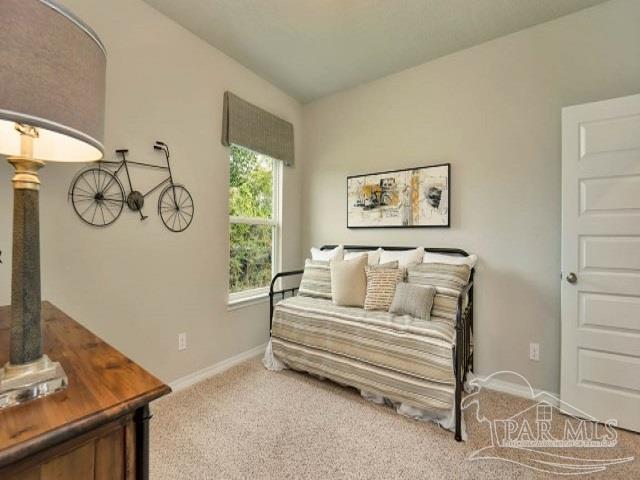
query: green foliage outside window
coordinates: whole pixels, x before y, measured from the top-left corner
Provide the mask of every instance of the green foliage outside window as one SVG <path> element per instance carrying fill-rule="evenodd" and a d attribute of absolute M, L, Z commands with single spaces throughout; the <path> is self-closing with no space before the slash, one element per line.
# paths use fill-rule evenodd
<path fill-rule="evenodd" d="M 230 186 L 229 215 L 250 218 L 271 219 L 273 202 L 273 160 L 242 147 L 232 145 L 230 149 Z M 272 273 L 272 246 L 273 226 L 238 223 L 230 223 L 230 293 L 268 286 Z"/>

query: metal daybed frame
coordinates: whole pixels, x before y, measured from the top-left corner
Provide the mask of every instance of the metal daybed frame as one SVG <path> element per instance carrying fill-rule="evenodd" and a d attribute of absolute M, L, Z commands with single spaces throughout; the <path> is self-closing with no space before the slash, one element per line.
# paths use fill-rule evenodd
<path fill-rule="evenodd" d="M 461 424 L 461 410 L 462 394 L 467 373 L 473 370 L 473 351 L 471 340 L 473 329 L 473 295 L 474 269 L 472 269 L 469 283 L 465 286 L 458 299 L 455 328 L 456 332 L 456 342 L 452 351 L 454 364 L 455 386 L 455 440 L 462 441 Z M 304 270 L 295 270 L 277 273 L 271 281 L 269 294 L 270 302 L 270 333 L 272 325 L 274 309 L 274 302 L 279 295 L 283 300 L 287 294 L 295 295 L 300 287 L 283 288 L 275 291 L 275 286 L 278 279 L 302 274 Z M 343 249 L 351 251 L 359 251 L 374 250 L 380 248 L 390 251 L 400 251 L 411 250 L 417 247 L 385 246 L 364 246 L 346 245 Z M 470 254 L 463 250 L 455 248 L 424 248 L 426 252 L 446 254 L 466 257 Z M 321 247 L 321 251 L 333 249 L 337 245 L 326 245 Z M 468 298 L 466 306 L 463 301 Z"/>

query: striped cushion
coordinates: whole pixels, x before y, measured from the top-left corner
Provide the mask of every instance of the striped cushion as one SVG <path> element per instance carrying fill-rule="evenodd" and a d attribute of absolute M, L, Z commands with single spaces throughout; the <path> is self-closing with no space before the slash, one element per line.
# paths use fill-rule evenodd
<path fill-rule="evenodd" d="M 300 371 L 305 371 L 336 382 L 381 395 L 394 401 L 406 403 L 408 405 L 436 412 L 450 412 L 454 404 L 454 393 L 455 389 L 452 372 L 450 376 L 452 380 L 445 382 L 434 381 L 399 372 L 362 361 L 356 360 L 324 350 L 291 342 L 273 337 L 272 342 L 273 354 L 291 368 Z M 448 370 L 452 370 L 451 364 Z"/>
<path fill-rule="evenodd" d="M 407 279 L 408 283 L 413 284 L 431 286 L 435 287 L 436 291 L 433 308 L 431 314 L 432 319 L 439 317 L 448 322 L 454 323 L 456 318 L 457 302 L 463 288 L 468 284 L 471 272 L 471 268 L 467 265 L 458 265 L 439 263 L 427 263 L 411 266 L 407 270 Z"/>
<path fill-rule="evenodd" d="M 405 270 L 396 268 L 389 268 L 371 267 L 367 266 L 365 269 L 367 280 L 366 294 L 364 304 L 364 310 L 379 310 L 388 311 L 395 295 L 396 285 L 403 280 Z"/>
<path fill-rule="evenodd" d="M 331 286 L 331 274 L 329 261 L 314 260 L 306 259 L 305 266 L 298 293 L 303 296 L 332 299 Z"/>
<path fill-rule="evenodd" d="M 406 315 L 396 315 L 379 311 L 366 311 L 362 308 L 337 306 L 325 299 L 298 296 L 285 299 L 276 305 L 273 320 L 272 339 L 277 339 L 326 351 L 372 365 L 437 382 L 453 384 L 452 347 L 456 332 L 452 325 L 420 319 Z"/>

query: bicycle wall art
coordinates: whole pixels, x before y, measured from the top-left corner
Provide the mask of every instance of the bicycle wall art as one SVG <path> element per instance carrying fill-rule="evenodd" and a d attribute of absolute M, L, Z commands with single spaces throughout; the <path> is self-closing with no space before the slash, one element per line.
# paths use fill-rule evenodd
<path fill-rule="evenodd" d="M 84 168 L 77 173 L 71 184 L 69 195 L 74 210 L 81 220 L 90 225 L 97 227 L 105 227 L 112 224 L 120 217 L 125 205 L 133 212 L 138 212 L 141 221 L 149 218 L 142 211 L 146 198 L 159 189 L 164 186 L 158 198 L 157 208 L 158 214 L 166 228 L 176 233 L 185 231 L 191 224 L 194 213 L 194 203 L 191 195 L 184 185 L 175 183 L 171 172 L 169 147 L 164 142 L 156 141 L 153 147 L 155 151 L 163 153 L 166 160 L 166 166 L 137 162 L 127 159 L 128 150 L 124 149 L 115 150 L 122 159 L 118 161 L 101 161 L 96 164 Z M 169 173 L 165 179 L 144 193 L 134 189 L 129 170 L 130 166 L 135 166 L 165 170 Z M 128 190 L 126 190 L 119 176 L 123 170 L 126 177 Z"/>

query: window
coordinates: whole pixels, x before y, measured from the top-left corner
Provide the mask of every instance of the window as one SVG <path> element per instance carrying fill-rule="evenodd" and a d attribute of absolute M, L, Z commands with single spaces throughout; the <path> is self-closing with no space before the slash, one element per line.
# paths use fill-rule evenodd
<path fill-rule="evenodd" d="M 280 162 L 237 145 L 230 145 L 230 180 L 229 203 L 230 237 L 229 290 L 229 302 L 233 303 L 260 296 L 267 292 L 272 277 L 279 267 L 280 228 L 279 224 L 280 198 Z"/>

